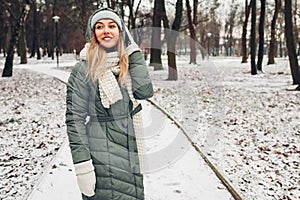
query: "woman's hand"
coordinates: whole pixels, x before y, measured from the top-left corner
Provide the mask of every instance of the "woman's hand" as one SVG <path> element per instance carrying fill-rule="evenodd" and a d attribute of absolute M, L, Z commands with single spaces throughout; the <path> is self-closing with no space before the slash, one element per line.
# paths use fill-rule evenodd
<path fill-rule="evenodd" d="M 96 177 L 95 174 L 94 167 L 92 163 L 92 160 L 88 160 L 88 161 L 83 162 L 76 164 L 75 163 L 75 168 L 77 179 L 78 185 L 81 192 L 83 194 L 89 197 L 94 196 L 95 194 Z"/>

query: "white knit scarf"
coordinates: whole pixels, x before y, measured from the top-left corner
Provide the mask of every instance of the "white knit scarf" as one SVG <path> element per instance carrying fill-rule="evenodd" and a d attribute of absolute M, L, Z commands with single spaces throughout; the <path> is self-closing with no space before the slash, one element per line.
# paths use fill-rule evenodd
<path fill-rule="evenodd" d="M 120 73 L 120 68 L 118 65 L 119 61 L 119 57 L 117 52 L 111 52 L 107 54 L 107 61 L 105 65 L 105 71 L 102 76 L 98 78 L 99 86 L 100 97 L 102 103 L 105 108 L 109 108 L 110 106 L 123 98 L 120 90 L 120 86 L 115 76 Z M 145 168 L 145 162 L 142 158 L 145 153 L 143 141 L 143 131 L 142 112 L 137 112 L 133 117 L 133 124 L 137 145 L 140 163 L 140 169 L 142 173 Z M 129 97 L 133 104 L 133 110 L 139 105 L 138 101 L 134 98 L 132 90 L 132 81 L 129 72 L 128 72 L 124 80 L 124 86 L 128 92 Z"/>

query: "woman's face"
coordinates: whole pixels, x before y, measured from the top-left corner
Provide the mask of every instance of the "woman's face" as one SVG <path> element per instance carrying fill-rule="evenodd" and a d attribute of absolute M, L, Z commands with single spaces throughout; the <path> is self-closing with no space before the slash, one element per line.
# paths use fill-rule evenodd
<path fill-rule="evenodd" d="M 97 40 L 100 44 L 102 46 L 105 48 L 111 48 L 117 45 L 119 37 L 120 37 L 120 31 L 118 26 L 113 20 L 109 19 L 100 19 L 95 25 L 95 35 Z"/>

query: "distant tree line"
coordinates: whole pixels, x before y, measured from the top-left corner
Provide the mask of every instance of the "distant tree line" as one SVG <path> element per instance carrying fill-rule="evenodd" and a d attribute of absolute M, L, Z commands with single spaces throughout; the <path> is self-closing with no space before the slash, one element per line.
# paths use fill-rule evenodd
<path fill-rule="evenodd" d="M 254 0 L 245 0 L 245 4 L 241 5 L 235 0 L 229 2 L 228 10 L 220 16 L 220 12 L 225 12 L 219 0 L 179 0 L 175 1 L 163 0 L 68 0 L 64 1 L 52 0 L 3 0 L 0 5 L 0 51 L 6 58 L 5 66 L 2 76 L 12 76 L 12 62 L 15 48 L 22 64 L 27 64 L 27 57 L 40 59 L 44 56 L 54 58 L 54 51 L 56 38 L 54 16 L 59 16 L 58 28 L 59 52 L 64 53 L 79 52 L 84 45 L 86 25 L 90 14 L 99 7 L 109 7 L 118 11 L 133 34 L 134 38 L 144 51 L 146 59 L 150 52 L 150 65 L 153 65 L 155 70 L 162 69 L 161 57 L 163 46 L 168 56 L 169 80 L 177 80 L 176 55 L 187 52 L 190 56 L 190 64 L 196 64 L 197 52 L 201 54 L 203 59 L 208 55 L 224 55 L 229 56 L 233 55 L 242 56 L 242 62 L 247 62 L 248 55 L 251 55 L 251 75 L 263 70 L 262 63 L 263 55 L 268 54 L 268 64 L 274 64 L 276 56 L 289 55 L 294 84 L 300 84 L 297 56 L 299 52 L 298 29 L 296 21 L 299 16 L 298 7 L 298 1 L 284 0 L 276 0 L 270 1 L 260 0 L 260 5 Z M 251 21 L 250 33 L 248 23 L 251 15 Z M 155 27 L 150 31 L 144 27 Z"/>
<path fill-rule="evenodd" d="M 218 18 L 217 10 L 220 4 L 216 0 L 208 4 L 208 0 L 199 1 L 195 0 L 175 1 L 155 1 L 127 0 L 123 1 L 115 0 L 69 0 L 65 1 L 51 0 L 3 0 L 0 6 L 0 27 L 2 31 L 0 34 L 0 51 L 6 58 L 6 63 L 2 76 L 12 76 L 12 63 L 15 51 L 20 58 L 22 64 L 27 64 L 27 57 L 40 59 L 45 56 L 54 59 L 54 52 L 56 36 L 55 33 L 55 23 L 53 19 L 56 15 L 60 17 L 58 24 L 59 51 L 64 53 L 79 52 L 86 42 L 84 37 L 88 18 L 93 11 L 100 7 L 109 7 L 118 11 L 123 18 L 130 30 L 133 30 L 133 34 L 138 44 L 145 48 L 145 53 L 151 52 L 151 64 L 155 65 L 155 71 L 162 68 L 160 57 L 161 51 L 157 51 L 153 48 L 148 48 L 152 45 L 148 38 L 152 38 L 152 44 L 160 45 L 160 50 L 164 45 L 169 57 L 170 73 L 169 80 L 177 80 L 176 62 L 175 57 L 178 48 L 182 52 L 184 48 L 184 53 L 191 52 L 191 58 L 190 63 L 196 63 L 196 57 L 198 49 L 204 55 L 207 44 L 207 32 L 212 32 L 216 41 L 212 41 L 217 45 L 220 37 L 221 24 Z M 142 27 L 155 27 L 168 29 L 173 31 L 164 31 L 165 37 L 161 38 L 161 32 L 157 32 L 159 36 L 157 38 L 155 31 L 143 31 Z M 187 39 L 190 41 L 188 46 L 182 41 L 179 47 L 177 40 L 180 32 L 191 37 L 179 38 L 183 41 Z M 145 4 L 151 5 L 150 9 L 145 8 Z M 168 12 L 170 7 L 173 7 L 173 13 Z M 158 57 L 158 61 L 154 59 Z M 201 49 L 199 44 L 202 44 Z"/>

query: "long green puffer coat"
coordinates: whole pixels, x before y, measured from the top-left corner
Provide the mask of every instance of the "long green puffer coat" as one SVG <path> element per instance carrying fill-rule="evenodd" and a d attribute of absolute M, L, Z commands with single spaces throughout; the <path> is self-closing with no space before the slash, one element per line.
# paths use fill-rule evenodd
<path fill-rule="evenodd" d="M 83 195 L 83 199 L 104 200 L 129 200 L 144 199 L 143 177 L 139 170 L 139 162 L 137 152 L 137 148 L 133 126 L 133 120 L 130 114 L 132 110 L 132 103 L 125 88 L 121 88 L 123 99 L 110 106 L 110 108 L 104 108 L 101 102 L 99 93 L 98 82 L 93 82 L 86 77 L 87 64 L 86 61 L 81 61 L 75 65 L 69 78 L 67 86 L 67 107 L 66 116 L 67 132 L 74 164 L 92 159 L 96 175 L 96 184 L 95 195 L 89 198 Z M 133 95 L 137 99 L 145 99 L 153 96 L 153 89 L 142 53 L 138 51 L 130 55 L 129 60 L 129 70 L 132 80 Z M 92 116 L 88 122 L 88 116 Z"/>

